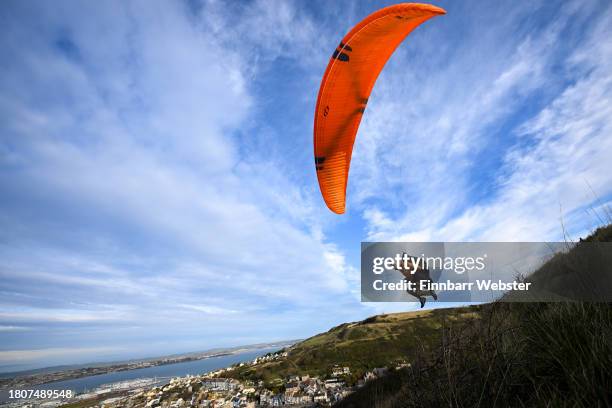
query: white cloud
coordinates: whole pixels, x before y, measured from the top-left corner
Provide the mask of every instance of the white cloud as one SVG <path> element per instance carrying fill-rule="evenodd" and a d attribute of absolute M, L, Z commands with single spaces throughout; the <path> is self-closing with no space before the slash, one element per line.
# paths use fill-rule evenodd
<path fill-rule="evenodd" d="M 45 359 L 62 357 L 63 358 L 73 358 L 85 355 L 96 355 L 98 356 L 116 352 L 122 349 L 111 347 L 101 347 L 97 348 L 55 348 L 24 350 L 16 350 L 0 351 L 0 363 L 16 363 L 35 362 Z"/>
<path fill-rule="evenodd" d="M 356 286 L 355 272 L 337 247 L 327 243 L 313 211 L 313 193 L 298 186 L 277 159 L 257 150 L 242 150 L 233 133 L 252 121 L 254 96 L 247 77 L 254 72 L 243 57 L 251 44 L 262 44 L 267 58 L 283 55 L 287 42 L 311 43 L 312 23 L 287 4 L 278 7 L 258 1 L 245 14 L 243 30 L 255 30 L 246 45 L 235 33 L 210 32 L 205 25 L 192 24 L 179 3 L 87 5 L 82 9 L 42 7 L 39 27 L 11 25 L 6 38 L 21 38 L 33 47 L 3 43 L 6 53 L 17 62 L 6 74 L 2 87 L 10 91 L 0 104 L 5 121 L 0 145 L 1 185 L 22 204 L 7 209 L 0 247 L 4 296 L 0 320 L 11 326 L 22 322 L 73 327 L 145 327 L 196 324 L 196 328 L 213 332 L 227 324 L 220 319 L 227 316 L 241 330 L 233 332 L 237 339 L 250 329 L 244 318 L 270 320 L 270 314 L 302 314 L 346 304 L 347 288 Z M 97 16 L 94 23 L 80 17 L 81 11 Z"/>
<path fill-rule="evenodd" d="M 120 306 L 96 305 L 95 309 L 87 310 L 82 308 L 76 309 L 57 309 L 47 308 L 16 307 L 10 306 L 4 306 L 0 314 L 0 321 L 19 321 L 25 323 L 89 323 L 112 322 L 119 322 L 127 320 L 135 320 L 135 316 L 129 316 L 128 308 Z"/>
<path fill-rule="evenodd" d="M 220 315 L 236 314 L 240 311 L 234 310 L 221 308 L 213 305 L 189 304 L 181 304 L 180 307 L 190 310 L 203 313 L 205 314 Z"/>
<path fill-rule="evenodd" d="M 13 332 L 28 331 L 29 329 L 28 327 L 22 326 L 16 326 L 4 325 L 0 325 L 0 332 Z"/>
<path fill-rule="evenodd" d="M 477 56 L 460 48 L 445 68 L 429 72 L 427 61 L 416 65 L 423 73 L 412 72 L 407 62 L 408 73 L 400 72 L 400 64 L 392 65 L 389 75 L 380 79 L 369 107 L 370 111 L 361 129 L 354 159 L 354 173 L 351 181 L 355 184 L 356 204 L 361 204 L 371 240 L 531 240 L 562 239 L 561 216 L 569 217 L 574 223 L 569 227 L 576 233 L 582 233 L 592 218 L 570 216 L 592 203 L 587 182 L 603 197 L 609 194 L 612 182 L 605 168 L 605 159 L 612 151 L 608 136 L 610 132 L 610 48 L 608 44 L 610 12 L 599 16 L 598 25 L 589 32 L 586 39 L 571 39 L 577 44 L 568 57 L 562 47 L 569 24 L 591 13 L 593 3 L 579 9 L 568 3 L 558 16 L 540 31 L 533 31 L 523 37 L 504 32 L 504 27 L 478 27 L 488 39 L 465 47 L 476 47 Z M 533 95 L 548 97 L 559 93 L 538 115 L 520 126 L 519 136 L 506 130 L 499 132 L 517 112 L 533 102 Z M 484 149 L 492 146 L 494 151 L 502 151 L 502 167 L 486 167 L 480 159 L 489 155 Z M 489 196 L 479 197 L 479 183 L 483 182 L 491 188 Z M 559 65 L 566 67 L 565 78 L 555 71 Z M 563 89 L 563 81 L 575 81 Z M 404 104 L 407 99 L 415 102 L 408 105 Z"/>

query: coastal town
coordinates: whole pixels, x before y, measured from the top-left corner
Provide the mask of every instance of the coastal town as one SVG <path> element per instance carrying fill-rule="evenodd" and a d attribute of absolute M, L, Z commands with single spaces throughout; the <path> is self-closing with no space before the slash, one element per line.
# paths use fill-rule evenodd
<path fill-rule="evenodd" d="M 329 368 L 329 374 L 322 376 L 294 375 L 279 379 L 273 386 L 262 381 L 242 380 L 234 378 L 234 372 L 240 368 L 268 363 L 287 357 L 288 351 L 282 350 L 259 357 L 253 360 L 203 374 L 172 378 L 161 383 L 152 379 L 143 379 L 108 385 L 87 393 L 77 395 L 73 398 L 53 401 L 22 401 L 20 405 L 5 405 L 6 407 L 47 408 L 69 406 L 109 408 L 247 408 L 288 406 L 299 407 L 324 407 L 331 406 L 371 380 L 385 375 L 390 368 L 384 367 L 369 370 L 354 384 L 348 384 L 346 380 L 351 374 L 350 367 L 335 365 Z M 397 369 L 407 366 L 404 364 L 393 367 Z"/>

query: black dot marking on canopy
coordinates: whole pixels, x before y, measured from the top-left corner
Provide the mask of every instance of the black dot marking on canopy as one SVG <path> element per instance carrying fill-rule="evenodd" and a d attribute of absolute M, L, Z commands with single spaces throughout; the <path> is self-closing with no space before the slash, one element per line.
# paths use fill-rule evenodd
<path fill-rule="evenodd" d="M 340 50 L 345 50 L 351 52 L 353 51 L 351 47 L 347 45 L 342 42 L 340 42 L 339 46 L 338 48 L 342 49 Z"/>
<path fill-rule="evenodd" d="M 336 59 L 343 62 L 348 62 L 350 58 L 348 54 L 343 51 L 350 52 L 354 51 L 353 50 L 350 46 L 345 44 L 341 41 L 339 45 L 337 48 L 334 52 L 332 56 L 332 58 Z"/>
<path fill-rule="evenodd" d="M 332 58 L 336 59 L 343 62 L 348 62 L 349 60 L 349 56 L 346 54 L 337 50 L 335 50 L 332 56 Z"/>

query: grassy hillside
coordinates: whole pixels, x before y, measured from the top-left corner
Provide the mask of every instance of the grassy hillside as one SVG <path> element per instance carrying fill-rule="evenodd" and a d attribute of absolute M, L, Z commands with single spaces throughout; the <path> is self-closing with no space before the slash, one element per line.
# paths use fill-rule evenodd
<path fill-rule="evenodd" d="M 422 352 L 428 350 L 439 341 L 443 328 L 456 321 L 470 321 L 478 317 L 478 306 L 461 308 L 402 313 L 374 316 L 359 322 L 346 323 L 297 344 L 290 349 L 287 358 L 253 367 L 239 367 L 231 374 L 240 379 L 264 380 L 269 383 L 274 383 L 276 379 L 298 374 L 327 375 L 334 365 L 348 366 L 353 374 L 349 381 L 354 381 L 367 370 L 405 361 L 412 361 Z"/>
<path fill-rule="evenodd" d="M 455 407 L 607 407 L 612 406 L 612 308 L 607 304 L 555 303 L 528 304 L 522 303 L 500 303 L 482 307 L 481 317 L 469 325 L 459 323 L 444 330 L 440 340 L 432 352 L 422 354 L 410 368 L 394 372 L 383 378 L 370 382 L 338 404 L 338 408 L 438 407 L 442 406 Z"/>
<path fill-rule="evenodd" d="M 468 320 L 458 319 L 440 330 L 436 345 L 429 350 L 421 352 L 412 366 L 371 382 L 338 404 L 337 408 L 448 407 L 612 407 L 612 306 L 608 303 L 497 303 L 481 306 L 477 311 L 478 318 Z M 579 269 L 565 267 L 575 254 L 570 253 L 565 257 L 556 257 L 527 279 L 544 285 L 551 276 L 571 282 L 576 282 Z M 612 240 L 612 225 L 597 231 L 584 241 L 608 242 Z"/>
<path fill-rule="evenodd" d="M 269 386 L 280 385 L 280 379 L 295 374 L 328 375 L 334 365 L 349 366 L 353 374 L 345 380 L 352 384 L 368 370 L 383 366 L 393 367 L 396 363 L 409 362 L 410 366 L 368 383 L 338 404 L 337 408 L 454 407 L 588 407 L 612 407 L 612 306 L 606 303 L 496 303 L 477 306 L 374 316 L 362 321 L 343 324 L 290 347 L 288 357 L 255 366 L 237 367 L 231 375 L 241 379 L 264 380 Z M 562 293 L 563 281 L 576 288 L 578 270 L 572 267 L 576 250 L 567 254 L 554 257 L 528 278 L 536 286 Z M 612 242 L 612 225 L 598 230 L 584 241 Z"/>

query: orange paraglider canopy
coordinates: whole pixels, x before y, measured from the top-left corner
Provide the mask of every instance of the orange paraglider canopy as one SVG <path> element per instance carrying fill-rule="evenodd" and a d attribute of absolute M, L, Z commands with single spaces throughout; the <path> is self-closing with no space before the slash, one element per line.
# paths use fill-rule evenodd
<path fill-rule="evenodd" d="M 410 3 L 403 3 L 384 8 L 368 16 L 354 27 L 342 40 L 331 57 L 321 83 L 315 111 L 314 130 L 314 146 L 315 162 L 320 189 L 327 206 L 335 213 L 341 214 L 345 212 L 347 182 L 354 140 L 371 91 L 378 76 L 387 61 L 398 46 L 416 27 L 430 18 L 447 13 L 442 9 L 433 5 Z"/>

